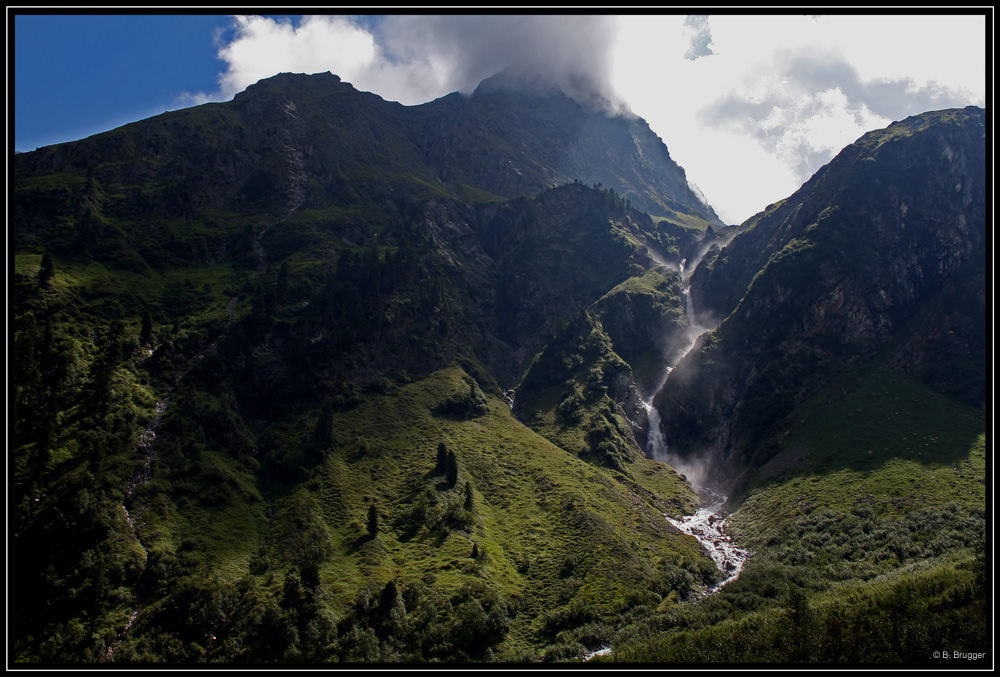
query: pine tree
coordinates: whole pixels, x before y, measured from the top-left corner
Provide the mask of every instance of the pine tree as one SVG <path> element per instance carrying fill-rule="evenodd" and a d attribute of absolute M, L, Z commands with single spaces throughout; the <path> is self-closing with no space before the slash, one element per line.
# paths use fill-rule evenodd
<path fill-rule="evenodd" d="M 447 465 L 447 460 L 448 452 L 445 444 L 442 440 L 437 447 L 437 458 L 434 470 L 435 474 L 442 474 L 446 471 Z"/>
<path fill-rule="evenodd" d="M 467 481 L 465 484 L 465 495 L 464 510 L 471 511 L 474 507 L 474 503 L 472 487 L 471 482 Z"/>
<path fill-rule="evenodd" d="M 325 451 L 333 444 L 333 416 L 334 412 L 332 402 L 326 401 L 323 405 L 313 433 L 313 442 L 314 460 L 321 460 Z"/>
<path fill-rule="evenodd" d="M 458 467 L 457 458 L 454 451 L 449 450 L 447 454 L 446 471 L 446 479 L 449 487 L 453 487 L 456 485 L 458 477 Z"/>
<path fill-rule="evenodd" d="M 140 345 L 147 346 L 152 343 L 153 322 L 150 310 L 146 310 L 142 318 L 142 321 L 140 335 Z"/>
<path fill-rule="evenodd" d="M 367 526 L 368 534 L 370 538 L 374 538 L 377 536 L 379 527 L 378 522 L 378 513 L 374 504 L 371 504 L 368 509 Z"/>
<path fill-rule="evenodd" d="M 122 344 L 125 331 L 123 323 L 119 320 L 113 322 L 106 333 L 98 350 L 98 354 L 91 366 L 91 387 L 97 406 L 102 407 L 109 405 L 112 388 L 113 375 L 124 358 L 124 352 Z"/>
<path fill-rule="evenodd" d="M 13 362 L 15 395 L 14 402 L 15 435 L 19 444 L 23 444 L 35 434 L 37 421 L 36 414 L 41 406 L 43 395 L 41 366 L 39 356 L 39 337 L 35 318 L 32 313 L 27 313 L 18 321 L 14 341 L 14 358 Z"/>
<path fill-rule="evenodd" d="M 42 256 L 41 267 L 38 274 L 38 283 L 41 288 L 49 288 L 51 279 L 53 278 L 55 273 L 54 268 L 53 258 L 50 252 L 46 251 Z"/>

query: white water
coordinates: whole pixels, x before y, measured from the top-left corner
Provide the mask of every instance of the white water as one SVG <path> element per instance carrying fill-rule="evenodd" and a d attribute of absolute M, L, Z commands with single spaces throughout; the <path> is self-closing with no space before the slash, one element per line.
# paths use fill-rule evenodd
<path fill-rule="evenodd" d="M 609 655 L 608 654 L 612 653 L 612 649 L 609 647 L 603 647 L 595 651 L 589 652 L 583 655 L 582 658 L 585 661 L 589 661 L 597 656 Z"/>
<path fill-rule="evenodd" d="M 649 457 L 666 463 L 675 469 L 689 480 L 702 498 L 702 507 L 692 515 L 677 520 L 665 514 L 665 518 L 679 530 L 696 538 L 726 577 L 707 592 L 712 594 L 737 577 L 749 556 L 748 552 L 738 547 L 725 532 L 726 519 L 719 514 L 727 498 L 702 484 L 706 478 L 706 469 L 698 462 L 673 456 L 667 446 L 660 413 L 651 403 L 663 388 L 674 368 L 693 348 L 701 335 L 714 327 L 702 323 L 696 315 L 690 291 L 690 271 L 686 269 L 687 260 L 683 259 L 678 266 L 683 285 L 684 305 L 688 328 L 673 364 L 666 367 L 662 378 L 649 399 L 641 400 L 647 415 L 647 452 Z M 694 267 L 700 262 L 703 251 L 696 261 Z"/>
<path fill-rule="evenodd" d="M 682 259 L 678 268 L 683 284 L 684 306 L 688 327 L 684 334 L 683 342 L 673 351 L 676 355 L 673 363 L 667 366 L 651 397 L 641 400 L 647 415 L 647 452 L 649 457 L 667 463 L 684 474 L 700 477 L 699 469 L 687 466 L 688 473 L 677 466 L 685 466 L 684 462 L 670 455 L 663 432 L 660 414 L 651 404 L 666 383 L 675 366 L 694 348 L 699 337 L 713 327 L 705 325 L 697 318 L 690 290 L 690 272 L 686 269 L 687 259 Z"/>
<path fill-rule="evenodd" d="M 725 532 L 726 519 L 719 515 L 727 497 L 699 484 L 705 472 L 698 464 L 671 457 L 667 446 L 660 414 L 652 404 L 655 397 L 666 383 L 676 364 L 692 350 L 701 334 L 715 327 L 705 325 L 697 319 L 690 291 L 690 273 L 686 268 L 687 260 L 683 258 L 678 267 L 683 284 L 684 308 L 688 326 L 683 343 L 673 353 L 677 355 L 672 364 L 668 364 L 649 397 L 640 399 L 647 417 L 647 454 L 650 458 L 666 463 L 690 479 L 702 500 L 702 506 L 692 515 L 676 519 L 664 513 L 663 517 L 681 532 L 695 537 L 725 576 L 721 581 L 706 591 L 708 595 L 716 593 L 726 584 L 737 578 L 751 553 L 738 547 Z M 590 661 L 595 657 L 613 653 L 612 648 L 606 646 L 579 656 L 584 661 Z M 650 254 L 657 263 L 664 266 L 669 265 L 650 249 Z M 692 269 L 696 267 L 707 250 L 707 246 L 698 256 Z"/>
<path fill-rule="evenodd" d="M 737 578 L 751 553 L 744 549 L 738 547 L 729 535 L 725 533 L 726 519 L 719 515 L 726 497 L 704 489 L 698 493 L 712 495 L 711 505 L 705 505 L 692 515 L 677 519 L 664 515 L 669 522 L 684 533 L 694 536 L 703 546 L 716 565 L 726 577 L 707 591 L 707 595 L 718 592 L 723 586 Z"/>

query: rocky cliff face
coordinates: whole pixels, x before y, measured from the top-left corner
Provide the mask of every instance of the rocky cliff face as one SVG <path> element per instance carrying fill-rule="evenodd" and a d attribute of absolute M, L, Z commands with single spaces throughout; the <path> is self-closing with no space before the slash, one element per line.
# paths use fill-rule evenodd
<path fill-rule="evenodd" d="M 746 463 L 755 446 L 792 407 L 846 366 L 871 358 L 887 347 L 896 363 L 916 372 L 933 371 L 930 364 L 972 354 L 985 313 L 982 290 L 985 255 L 985 168 L 984 111 L 972 107 L 917 116 L 868 134 L 838 155 L 793 196 L 749 220 L 729 246 L 710 250 L 691 284 L 699 309 L 727 317 L 678 368 L 656 402 L 665 422 L 668 445 L 682 454 L 713 456 L 718 464 Z M 937 297 L 948 288 L 954 298 L 979 299 L 958 310 Z M 938 310 L 932 322 L 925 317 L 932 304 Z M 946 348 L 949 341 L 957 345 L 957 352 Z"/>
<path fill-rule="evenodd" d="M 722 225 L 713 208 L 697 197 L 688 184 L 684 170 L 673 161 L 663 141 L 652 132 L 644 120 L 630 113 L 612 114 L 582 106 L 557 88 L 536 82 L 526 90 L 523 82 L 504 73 L 485 80 L 470 97 L 453 94 L 425 105 L 425 128 L 427 157 L 444 181 L 461 181 L 507 197 L 536 192 L 539 187 L 548 187 L 578 180 L 588 185 L 597 183 L 616 192 L 638 209 L 657 216 L 687 217 Z"/>

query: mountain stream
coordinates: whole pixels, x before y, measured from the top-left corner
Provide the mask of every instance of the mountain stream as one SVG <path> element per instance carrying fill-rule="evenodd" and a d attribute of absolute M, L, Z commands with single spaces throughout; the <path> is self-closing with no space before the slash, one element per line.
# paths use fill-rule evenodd
<path fill-rule="evenodd" d="M 154 417 L 141 434 L 135 453 L 139 461 L 133 475 L 127 484 L 124 498 L 121 506 L 129 533 L 142 548 L 144 563 L 137 582 L 137 602 L 125 624 L 108 647 L 102 662 L 110 661 L 118 645 L 124 640 L 143 605 L 145 596 L 142 585 L 148 559 L 148 548 L 139 537 L 138 531 L 144 524 L 141 519 L 142 507 L 134 505 L 133 498 L 134 491 L 151 480 L 153 462 L 157 457 L 153 447 L 156 436 L 156 429 L 160 423 L 169 403 L 169 396 L 156 403 Z"/>
<path fill-rule="evenodd" d="M 706 594 L 712 594 L 738 576 L 750 553 L 738 547 L 725 532 L 726 519 L 720 514 L 727 497 L 706 486 L 699 486 L 704 471 L 694 462 L 670 455 L 666 442 L 659 411 L 652 405 L 653 401 L 668 379 L 675 365 L 691 351 L 702 334 L 714 327 L 704 325 L 696 315 L 690 291 L 690 275 L 700 258 L 690 270 L 686 268 L 687 260 L 682 260 L 679 269 L 683 285 L 685 315 L 689 326 L 673 364 L 667 366 L 651 398 L 641 400 L 647 416 L 647 453 L 649 457 L 666 463 L 691 480 L 701 499 L 702 506 L 692 515 L 676 519 L 664 514 L 664 518 L 681 531 L 696 538 L 724 575 L 724 579 L 708 590 Z"/>
<path fill-rule="evenodd" d="M 148 483 L 153 477 L 153 461 L 158 458 L 154 445 L 157 430 L 170 403 L 170 396 L 176 386 L 206 354 L 215 350 L 220 340 L 228 333 L 229 326 L 228 322 L 226 328 L 204 351 L 195 355 L 184 372 L 174 380 L 162 399 L 156 403 L 154 416 L 141 434 L 134 453 L 137 463 L 132 476 L 127 484 L 124 497 L 121 506 L 128 531 L 138 544 L 142 547 L 144 560 L 148 560 L 148 548 L 138 533 L 145 524 L 141 517 L 144 507 L 135 505 L 133 495 L 136 489 Z M 108 647 L 102 662 L 111 661 L 115 650 L 128 634 L 145 601 L 148 581 L 143 580 L 148 561 L 144 561 L 143 568 L 139 575 L 137 583 L 137 602 L 125 624 Z M 238 299 L 234 296 L 227 305 L 226 310 L 231 323 L 234 308 Z"/>
<path fill-rule="evenodd" d="M 724 575 L 722 579 L 704 592 L 703 596 L 714 594 L 728 583 L 736 579 L 752 553 L 739 547 L 725 531 L 726 519 L 720 514 L 727 497 L 706 486 L 694 486 L 701 500 L 701 507 L 692 515 L 674 518 L 664 513 L 663 518 L 683 533 L 694 536 Z M 664 462 L 679 471 L 698 480 L 702 474 L 701 468 L 683 459 L 672 457 L 667 447 L 659 411 L 652 405 L 653 401 L 666 382 L 675 365 L 692 350 L 701 334 L 715 327 L 703 325 L 696 316 L 690 290 L 690 274 L 700 261 L 700 255 L 690 270 L 686 269 L 687 259 L 682 260 L 678 266 L 683 284 L 684 308 L 689 328 L 672 364 L 668 364 L 649 398 L 643 398 L 641 402 L 647 417 L 647 454 L 650 458 Z M 589 661 L 595 657 L 614 653 L 610 647 L 605 646 L 580 656 L 583 661 Z M 668 265 L 659 258 L 654 256 L 663 265 Z"/>

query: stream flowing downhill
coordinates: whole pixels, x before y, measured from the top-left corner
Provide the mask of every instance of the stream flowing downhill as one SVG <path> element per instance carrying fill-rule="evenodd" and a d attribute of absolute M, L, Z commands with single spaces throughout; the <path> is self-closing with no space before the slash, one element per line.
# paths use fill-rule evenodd
<path fill-rule="evenodd" d="M 673 517 L 663 512 L 664 519 L 680 531 L 695 537 L 723 574 L 723 578 L 703 592 L 701 597 L 715 594 L 724 586 L 737 578 L 752 553 L 738 546 L 725 531 L 727 520 L 721 513 L 727 497 L 708 487 L 696 485 L 692 483 L 701 500 L 701 506 L 693 515 Z M 665 440 L 660 413 L 651 403 L 666 383 L 675 365 L 693 349 L 699 336 L 715 327 L 705 325 L 697 318 L 690 292 L 690 274 L 700 261 L 703 251 L 689 271 L 686 267 L 687 259 L 682 260 L 678 267 L 683 282 L 684 308 L 689 328 L 672 364 L 668 364 L 649 398 L 642 398 L 641 403 L 645 411 L 647 420 L 647 457 L 666 463 L 680 472 L 695 477 L 702 475 L 701 469 L 670 454 Z M 583 661 L 589 661 L 596 657 L 612 654 L 613 648 L 605 646 L 580 656 Z M 654 256 L 663 266 L 668 264 Z"/>
<path fill-rule="evenodd" d="M 134 540 L 142 547 L 144 562 L 137 581 L 137 601 L 127 620 L 107 649 L 102 662 L 112 661 L 115 650 L 126 637 L 143 606 L 148 588 L 148 582 L 145 577 L 149 551 L 147 546 L 140 537 L 140 530 L 146 525 L 142 519 L 143 506 L 136 506 L 133 497 L 135 490 L 148 483 L 153 477 L 153 463 L 158 457 L 154 445 L 157 437 L 156 432 L 171 401 L 171 394 L 176 386 L 207 353 L 215 351 L 219 342 L 228 333 L 228 324 L 226 329 L 203 351 L 193 356 L 186 370 L 174 380 L 162 399 L 156 403 L 154 416 L 142 432 L 135 450 L 137 464 L 132 476 L 127 484 L 121 506 L 128 531 Z M 231 323 L 234 307 L 238 299 L 234 296 L 227 305 L 226 310 Z"/>
<path fill-rule="evenodd" d="M 679 530 L 696 538 L 724 575 L 722 580 L 705 592 L 712 595 L 737 577 L 751 554 L 746 550 L 738 547 L 725 532 L 726 520 L 720 513 L 727 497 L 708 487 L 695 485 L 696 489 L 703 505 L 692 515 L 676 518 L 664 514 L 664 518 Z M 688 321 L 689 330 L 673 364 L 668 366 L 648 401 L 644 399 L 642 403 L 647 415 L 647 454 L 653 459 L 662 461 L 695 479 L 702 474 L 697 467 L 690 468 L 691 463 L 670 454 L 663 431 L 660 413 L 652 403 L 669 378 L 674 366 L 692 350 L 701 335 L 712 328 L 703 324 L 696 316 L 690 290 L 690 275 L 693 271 L 686 268 L 687 260 L 682 260 L 679 266 L 683 287 L 685 315 Z"/>
<path fill-rule="evenodd" d="M 127 485 L 125 495 L 121 505 L 129 533 L 142 548 L 143 558 L 143 568 L 139 576 L 137 602 L 125 624 L 108 647 L 102 662 L 110 661 L 119 644 L 128 634 L 144 603 L 144 596 L 141 591 L 148 558 L 148 549 L 139 536 L 138 530 L 144 525 L 141 518 L 142 508 L 134 506 L 133 497 L 134 490 L 151 481 L 153 462 L 157 457 L 153 445 L 156 438 L 156 429 L 160 423 L 169 403 L 169 395 L 156 403 L 154 417 L 143 431 L 136 447 L 136 455 L 139 457 L 137 467 Z"/>

